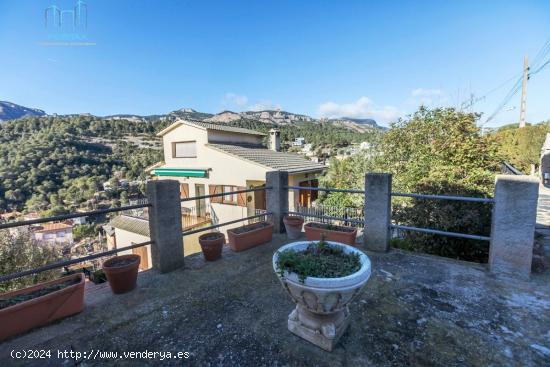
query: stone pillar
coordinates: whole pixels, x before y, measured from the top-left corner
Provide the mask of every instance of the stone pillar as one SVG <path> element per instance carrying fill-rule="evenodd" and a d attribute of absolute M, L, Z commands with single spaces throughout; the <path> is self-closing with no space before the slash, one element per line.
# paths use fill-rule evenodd
<path fill-rule="evenodd" d="M 288 189 L 283 188 L 288 186 L 288 172 L 282 171 L 271 171 L 266 173 L 266 187 L 273 187 L 266 192 L 267 211 L 272 213 L 274 228 L 274 233 L 284 233 L 284 227 L 283 218 L 288 211 Z"/>
<path fill-rule="evenodd" d="M 147 196 L 150 204 L 149 211 L 149 221 L 150 237 L 153 242 L 151 246 L 152 263 L 153 267 L 163 273 L 171 271 L 183 266 L 184 260 L 181 207 L 179 182 L 174 180 L 154 180 L 147 183 Z"/>
<path fill-rule="evenodd" d="M 392 175 L 387 173 L 367 173 L 365 176 L 365 226 L 363 238 L 365 248 L 370 251 L 385 252 L 389 250 L 390 246 L 391 201 Z"/>
<path fill-rule="evenodd" d="M 491 229 L 491 235 L 489 259 L 489 265 L 491 272 L 525 278 L 529 278 L 531 267 L 538 199 L 539 182 L 536 178 L 527 176 L 498 175 L 496 179 Z"/>

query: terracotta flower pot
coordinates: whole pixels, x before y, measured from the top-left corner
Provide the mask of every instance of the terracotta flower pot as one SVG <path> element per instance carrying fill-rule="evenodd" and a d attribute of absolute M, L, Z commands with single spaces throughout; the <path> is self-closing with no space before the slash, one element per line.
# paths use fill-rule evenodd
<path fill-rule="evenodd" d="M 304 221 L 303 217 L 295 216 L 285 216 L 284 215 L 283 220 L 287 234 L 288 239 L 297 239 L 301 236 L 302 230 L 302 228 Z"/>
<path fill-rule="evenodd" d="M 140 256 L 135 254 L 128 255 L 122 255 L 109 259 L 103 263 L 103 269 L 113 293 L 118 294 L 124 293 L 133 290 L 136 285 L 138 269 L 140 262 Z"/>
<path fill-rule="evenodd" d="M 229 245 L 232 250 L 237 252 L 245 250 L 267 242 L 271 241 L 273 232 L 273 224 L 266 222 L 258 222 L 246 226 L 229 229 L 227 232 Z"/>
<path fill-rule="evenodd" d="M 313 222 L 308 222 L 304 227 L 306 239 L 310 241 L 317 241 L 321 239 L 321 234 L 325 234 L 325 240 L 338 242 L 343 243 L 350 245 L 355 246 L 356 237 L 357 233 L 357 228 L 340 226 L 331 226 L 335 229 L 328 229 L 328 225 L 323 223 Z"/>
<path fill-rule="evenodd" d="M 12 306 L 0 309 L 0 342 L 10 337 L 30 330 L 36 327 L 45 325 L 56 320 L 81 312 L 84 307 L 84 284 L 85 279 L 83 273 L 77 273 L 51 281 L 42 283 L 23 289 L 6 293 L 0 295 L 0 299 L 6 300 L 18 296 L 43 289 L 50 286 L 73 280 L 76 282 L 63 288 L 41 296 L 17 303 Z"/>
<path fill-rule="evenodd" d="M 199 241 L 205 260 L 210 261 L 214 261 L 221 258 L 222 249 L 225 242 L 225 237 L 222 233 L 216 232 L 206 233 L 199 237 Z"/>

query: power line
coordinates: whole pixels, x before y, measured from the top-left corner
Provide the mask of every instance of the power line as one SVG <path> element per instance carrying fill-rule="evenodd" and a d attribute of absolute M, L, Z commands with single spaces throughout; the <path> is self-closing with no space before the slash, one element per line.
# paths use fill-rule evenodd
<path fill-rule="evenodd" d="M 538 73 L 544 69 L 544 68 L 550 64 L 550 59 L 549 59 L 537 69 L 534 71 L 529 73 L 529 77 Z"/>
<path fill-rule="evenodd" d="M 490 90 L 483 94 L 481 97 L 471 98 L 465 101 L 461 104 L 461 109 L 466 109 L 471 107 L 475 104 L 483 100 L 488 96 L 506 85 L 511 81 L 519 77 L 520 74 L 516 74 Z"/>
<path fill-rule="evenodd" d="M 531 67 L 528 67 L 525 73 L 526 78 L 520 77 L 512 87 L 508 94 L 504 98 L 495 110 L 487 119 L 481 126 L 488 123 L 498 115 L 521 88 L 523 79 L 527 82 L 532 76 L 537 74 L 550 64 L 550 59 L 543 63 L 543 61 L 550 52 L 550 37 L 543 45 L 538 52 L 533 60 Z M 524 103 L 522 100 L 522 108 L 524 107 Z"/>
<path fill-rule="evenodd" d="M 501 111 L 509 102 L 520 89 L 522 84 L 522 77 L 519 77 L 508 93 L 501 102 L 495 110 L 487 119 L 481 126 L 488 123 L 489 122 L 501 112 Z"/>
<path fill-rule="evenodd" d="M 533 68 L 537 68 L 539 66 L 539 62 L 541 62 L 546 56 L 550 51 L 550 37 L 541 48 L 533 60 L 532 65 Z"/>

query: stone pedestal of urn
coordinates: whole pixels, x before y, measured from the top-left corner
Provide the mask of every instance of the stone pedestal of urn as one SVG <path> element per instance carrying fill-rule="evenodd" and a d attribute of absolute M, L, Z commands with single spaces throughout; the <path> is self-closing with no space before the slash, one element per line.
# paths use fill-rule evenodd
<path fill-rule="evenodd" d="M 285 271 L 282 276 L 277 266 L 278 255 L 283 251 L 291 249 L 297 251 L 306 249 L 312 242 L 304 241 L 289 243 L 276 251 L 273 257 L 273 267 L 284 288 L 289 294 L 296 304 L 296 308 L 290 313 L 288 320 L 288 329 L 293 333 L 328 351 L 332 351 L 350 323 L 350 314 L 348 305 L 364 286 L 371 275 L 371 264 L 369 258 L 356 248 L 337 242 L 327 241 L 328 246 L 339 246 L 347 253 L 358 253 L 361 264 L 361 268 L 356 272 L 345 277 L 335 278 L 321 278 L 307 277 L 302 284 L 299 279 L 297 274 Z"/>

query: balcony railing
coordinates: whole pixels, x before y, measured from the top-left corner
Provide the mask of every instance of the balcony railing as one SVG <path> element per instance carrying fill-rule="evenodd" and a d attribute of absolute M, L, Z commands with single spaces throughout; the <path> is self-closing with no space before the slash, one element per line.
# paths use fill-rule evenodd
<path fill-rule="evenodd" d="M 315 219 L 323 223 L 328 223 L 345 226 L 350 226 L 362 228 L 364 227 L 364 207 L 340 207 L 330 206 L 320 204 L 310 207 L 297 205 L 294 213 L 298 213 L 305 218 L 311 219 Z M 333 219 L 326 219 L 328 218 L 335 218 Z"/>
<path fill-rule="evenodd" d="M 342 222 L 348 225 L 364 226 L 363 241 L 365 248 L 372 251 L 388 251 L 392 229 L 404 231 L 412 231 L 477 240 L 492 241 L 489 262 L 495 271 L 513 267 L 515 259 L 531 256 L 534 236 L 534 220 L 536 216 L 538 189 L 538 180 L 524 176 L 500 176 L 496 179 L 495 198 L 478 198 L 442 195 L 431 195 L 391 192 L 391 174 L 366 174 L 364 190 L 294 186 L 288 185 L 288 172 L 274 171 L 266 174 L 267 186 L 230 192 L 180 199 L 179 182 L 172 180 L 149 181 L 147 191 L 149 201 L 123 207 L 92 211 L 12 223 L 0 224 L 0 230 L 28 225 L 108 213 L 142 210 L 147 212 L 151 237 L 150 241 L 89 255 L 81 258 L 67 260 L 20 272 L 0 276 L 1 282 L 114 254 L 149 244 L 155 260 L 154 268 L 162 272 L 170 271 L 182 266 L 184 257 L 182 237 L 192 234 L 212 230 L 235 223 L 271 218 L 275 233 L 284 233 L 283 217 L 288 214 Z M 393 224 L 391 217 L 391 197 L 409 197 L 422 200 L 446 200 L 493 204 L 491 237 Z M 202 199 L 252 192 L 266 190 L 267 210 L 255 211 L 253 215 L 221 223 L 216 219 L 212 225 L 196 228 L 186 226 L 185 217 L 207 218 L 190 209 L 190 213 L 183 213 L 181 203 Z M 289 190 L 312 190 L 343 193 L 364 194 L 364 207 L 332 211 L 326 208 L 316 212 L 298 207 L 294 212 L 288 209 Z M 520 264 L 519 274 L 530 271 L 525 264 Z"/>
<path fill-rule="evenodd" d="M 112 208 L 87 212 L 82 212 L 71 214 L 0 224 L 0 230 L 50 222 L 61 221 L 72 218 L 85 217 L 110 213 L 118 213 L 143 219 L 148 219 L 151 226 L 154 221 L 151 221 L 151 216 L 155 216 L 154 220 L 159 218 L 159 214 L 149 211 L 153 206 L 148 199 L 141 199 L 138 204 L 129 205 L 117 208 Z M 155 245 L 155 241 L 151 240 L 140 243 L 132 243 L 131 245 L 97 253 L 77 258 L 65 260 L 23 271 L 10 274 L 6 274 L 0 275 L 0 283 L 50 270 L 64 268 L 68 266 L 116 254 L 125 251 L 149 245 Z M 205 207 L 204 215 L 196 215 L 204 211 L 198 211 L 196 207 L 183 207 L 178 203 L 178 210 L 182 219 L 183 229 L 188 228 L 182 232 L 182 236 L 214 229 L 224 226 L 244 221 L 248 221 L 269 215 L 268 212 L 239 219 L 196 229 L 191 229 L 195 226 L 210 222 L 210 216 L 206 211 L 209 206 Z M 256 188 L 190 198 L 186 199 L 182 199 L 181 202 L 235 194 L 269 189 L 269 187 Z M 166 228 L 155 228 L 154 234 L 166 233 Z M 153 200 L 161 213 L 164 208 L 158 208 L 158 204 L 159 200 Z M 179 202 L 180 200 L 171 200 L 170 203 Z M 155 181 L 152 181 L 151 185 L 156 185 Z M 177 192 L 177 198 L 179 199 L 179 192 Z"/>

